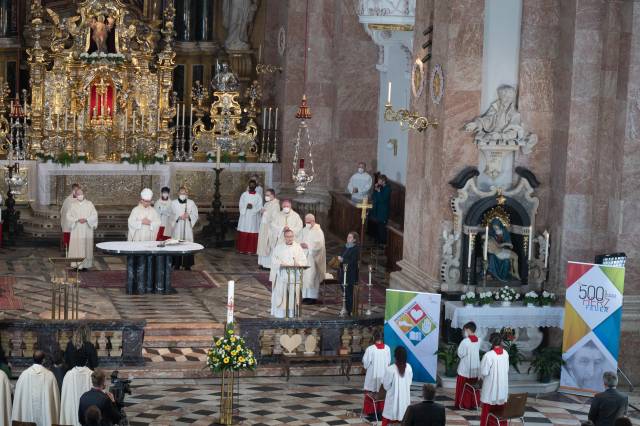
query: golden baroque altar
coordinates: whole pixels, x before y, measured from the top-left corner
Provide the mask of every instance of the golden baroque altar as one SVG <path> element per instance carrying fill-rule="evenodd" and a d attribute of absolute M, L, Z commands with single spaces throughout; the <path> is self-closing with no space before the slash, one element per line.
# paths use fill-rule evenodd
<path fill-rule="evenodd" d="M 160 155 L 166 158 L 170 150 L 174 131 L 170 124 L 176 114 L 175 101 L 172 97 L 172 77 L 175 56 L 174 45 L 174 25 L 175 9 L 172 2 L 168 2 L 162 21 L 144 22 L 136 18 L 120 0 L 84 0 L 78 4 L 76 16 L 61 18 L 53 10 L 43 8 L 41 0 L 32 0 L 30 10 L 33 45 L 27 52 L 31 76 L 31 105 L 24 104 L 22 113 L 30 117 L 29 151 L 32 155 L 52 157 L 61 153 L 97 161 L 116 161 L 123 155 Z"/>

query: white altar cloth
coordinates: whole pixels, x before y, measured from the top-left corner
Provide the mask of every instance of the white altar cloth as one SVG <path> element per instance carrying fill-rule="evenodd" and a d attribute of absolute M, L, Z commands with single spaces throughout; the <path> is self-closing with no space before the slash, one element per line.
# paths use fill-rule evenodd
<path fill-rule="evenodd" d="M 445 309 L 445 319 L 451 320 L 451 328 L 462 328 L 464 324 L 470 321 L 474 322 L 478 328 L 487 329 L 501 329 L 502 327 L 521 328 L 546 327 L 554 327 L 563 328 L 564 307 L 560 306 L 538 307 L 528 307 L 521 305 L 514 305 L 507 307 L 497 305 L 481 307 L 464 307 L 461 302 L 455 301 L 444 301 Z"/>
<path fill-rule="evenodd" d="M 201 244 L 189 242 L 184 242 L 172 245 L 167 245 L 163 247 L 158 246 L 160 242 L 156 241 L 130 242 L 128 241 L 113 241 L 95 244 L 98 249 L 114 253 L 126 253 L 155 254 L 169 253 L 170 254 L 189 253 L 202 250 L 205 248 Z"/>

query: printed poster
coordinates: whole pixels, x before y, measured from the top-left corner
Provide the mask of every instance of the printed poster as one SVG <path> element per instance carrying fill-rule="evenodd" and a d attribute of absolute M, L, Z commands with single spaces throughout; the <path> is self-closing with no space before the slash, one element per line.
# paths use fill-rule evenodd
<path fill-rule="evenodd" d="M 440 307 L 441 295 L 435 294 L 387 289 L 386 294 L 385 323 L 384 330 L 384 341 L 390 347 L 392 354 L 397 346 L 402 345 L 407 349 L 408 361 L 412 368 L 414 381 L 429 383 L 435 383 L 437 375 L 437 354 L 439 335 Z"/>

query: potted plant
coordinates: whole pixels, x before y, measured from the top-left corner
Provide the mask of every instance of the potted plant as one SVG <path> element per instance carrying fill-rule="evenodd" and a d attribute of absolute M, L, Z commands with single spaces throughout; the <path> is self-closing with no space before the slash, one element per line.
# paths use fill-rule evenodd
<path fill-rule="evenodd" d="M 59 153 L 59 155 L 55 158 L 55 162 L 59 164 L 64 167 L 70 167 L 71 163 L 73 163 L 74 159 L 72 155 L 65 151 L 63 151 Z"/>
<path fill-rule="evenodd" d="M 472 306 L 476 303 L 478 302 L 478 298 L 475 292 L 468 292 L 461 295 L 461 300 L 464 306 Z"/>
<path fill-rule="evenodd" d="M 542 307 L 546 307 L 552 305 L 556 298 L 556 295 L 553 293 L 545 291 L 543 291 L 541 296 L 540 299 L 540 304 Z"/>
<path fill-rule="evenodd" d="M 515 289 L 508 287 L 510 286 L 505 286 L 496 292 L 495 296 L 496 300 L 501 302 L 502 306 L 510 306 L 512 302 L 518 299 L 520 295 L 517 293 Z"/>
<path fill-rule="evenodd" d="M 524 295 L 523 302 L 527 307 L 535 307 L 538 303 L 539 299 L 539 295 L 534 291 L 530 291 Z"/>
<path fill-rule="evenodd" d="M 561 368 L 564 363 L 562 356 L 562 351 L 560 348 L 550 347 L 541 348 L 534 351 L 534 357 L 530 365 L 528 372 L 532 370 L 537 374 L 539 383 L 549 383 L 552 378 L 556 378 L 560 376 Z"/>
<path fill-rule="evenodd" d="M 520 373 L 519 366 L 522 361 L 524 361 L 524 355 L 520 352 L 518 347 L 514 340 L 504 340 L 504 348 L 509 356 L 509 365 L 514 368 L 516 372 Z"/>
<path fill-rule="evenodd" d="M 459 360 L 457 353 L 457 346 L 451 343 L 444 346 L 441 346 L 437 352 L 438 359 L 444 363 L 445 369 L 444 377 L 455 377 L 457 374 L 457 367 Z"/>
<path fill-rule="evenodd" d="M 490 290 L 485 292 L 480 292 L 478 296 L 478 301 L 481 307 L 482 306 L 489 306 L 493 301 L 493 294 Z"/>

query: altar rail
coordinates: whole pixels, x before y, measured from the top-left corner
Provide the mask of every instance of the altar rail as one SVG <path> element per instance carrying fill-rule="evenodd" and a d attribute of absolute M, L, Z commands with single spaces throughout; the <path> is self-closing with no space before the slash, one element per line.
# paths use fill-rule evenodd
<path fill-rule="evenodd" d="M 361 358 L 367 346 L 373 343 L 373 334 L 376 329 L 382 331 L 384 321 L 382 317 L 366 318 L 313 320 L 251 319 L 243 318 L 237 320 L 240 333 L 248 345 L 254 352 L 259 362 L 264 363 L 277 362 L 283 351 L 280 342 L 280 336 L 284 334 L 299 334 L 303 336 L 302 342 L 295 352 L 301 354 L 305 351 L 304 344 L 306 335 L 314 335 L 318 340 L 317 355 L 332 354 L 337 354 L 341 347 L 347 348 L 353 359 L 357 360 Z"/>
<path fill-rule="evenodd" d="M 32 364 L 32 357 L 35 350 L 42 350 L 49 355 L 58 349 L 65 349 L 75 330 L 82 325 L 88 326 L 92 334 L 91 340 L 97 347 L 99 362 L 101 366 L 132 365 L 142 365 L 144 362 L 142 354 L 145 320 L 28 320 L 24 320 L 0 320 L 0 343 L 10 362 L 18 368 Z"/>

